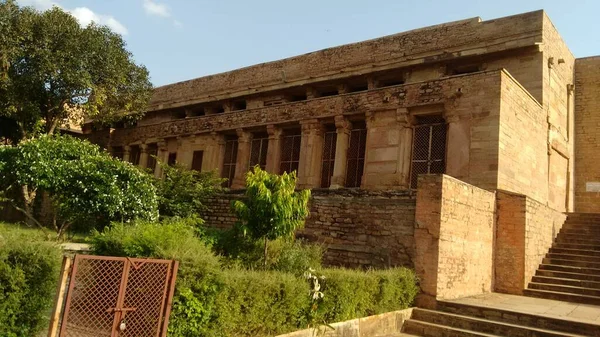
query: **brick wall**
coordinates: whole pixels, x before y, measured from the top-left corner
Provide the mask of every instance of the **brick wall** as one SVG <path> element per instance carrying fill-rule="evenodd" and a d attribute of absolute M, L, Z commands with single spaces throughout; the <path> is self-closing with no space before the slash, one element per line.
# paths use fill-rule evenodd
<path fill-rule="evenodd" d="M 491 192 L 478 188 L 446 175 L 421 175 L 419 179 L 416 208 L 415 243 L 416 241 L 415 269 L 421 281 L 422 296 L 421 300 L 424 305 L 434 299 L 450 299 L 490 292 L 492 288 L 492 277 L 495 195 Z"/>
<path fill-rule="evenodd" d="M 410 191 L 370 191 L 350 189 L 330 190 L 318 190 L 313 190 L 310 207 L 311 213 L 305 224 L 305 228 L 296 234 L 313 242 L 323 243 L 327 249 L 324 258 L 324 263 L 331 266 L 368 267 L 413 266 L 415 197 Z M 207 203 L 209 209 L 204 215 L 207 225 L 212 227 L 224 229 L 229 228 L 235 223 L 236 219 L 230 212 L 231 201 L 242 196 L 239 191 L 218 196 Z"/>
<path fill-rule="evenodd" d="M 566 218 L 565 214 L 524 195 L 503 191 L 497 191 L 497 223 L 495 253 L 495 281 L 494 285 L 495 291 L 520 295 L 529 282 L 551 246 L 554 239 L 560 230 Z"/>
<path fill-rule="evenodd" d="M 576 150 L 575 155 L 575 211 L 580 212 L 600 212 L 600 193 L 596 186 L 587 186 L 588 182 L 600 186 L 600 168 L 597 158 L 600 152 L 600 57 L 591 57 L 576 60 L 575 71 L 576 82 L 575 87 L 575 146 Z"/>

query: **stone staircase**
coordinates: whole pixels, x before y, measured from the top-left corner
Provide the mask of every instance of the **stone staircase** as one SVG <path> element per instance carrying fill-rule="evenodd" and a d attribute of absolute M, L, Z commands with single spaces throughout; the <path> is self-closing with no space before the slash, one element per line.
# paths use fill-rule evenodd
<path fill-rule="evenodd" d="M 600 305 L 600 214 L 588 213 L 571 213 L 557 236 L 553 245 L 534 276 L 527 289 L 524 290 L 524 295 L 541 298 L 587 304 Z"/>
<path fill-rule="evenodd" d="M 438 301 L 436 310 L 431 310 L 415 308 L 410 319 L 405 321 L 401 333 L 393 336 L 461 337 L 486 336 L 545 337 L 570 336 L 600 336 L 600 325 L 596 325 L 518 312 L 449 302 Z"/>

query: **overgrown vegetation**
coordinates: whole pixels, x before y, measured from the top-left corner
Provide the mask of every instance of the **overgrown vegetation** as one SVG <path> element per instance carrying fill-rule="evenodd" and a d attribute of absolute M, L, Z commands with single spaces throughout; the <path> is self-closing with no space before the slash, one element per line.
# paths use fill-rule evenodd
<path fill-rule="evenodd" d="M 51 243 L 43 242 L 39 231 L 23 230 L 13 225 L 6 225 L 0 224 L 0 336 L 19 337 L 28 337 L 35 336 L 42 328 L 47 327 L 49 310 L 53 300 L 60 267 L 60 249 Z"/>
<path fill-rule="evenodd" d="M 325 295 L 317 309 L 312 311 L 313 303 L 310 291 L 312 285 L 296 270 L 290 270 L 285 261 L 298 259 L 284 256 L 290 251 L 297 251 L 291 255 L 303 255 L 297 245 L 275 240 L 282 247 L 277 261 L 271 265 L 271 271 L 249 270 L 244 262 L 232 265 L 213 254 L 207 244 L 197 237 L 198 232 L 183 221 L 170 221 L 161 225 L 153 223 L 138 222 L 132 225 L 117 224 L 101 233 L 96 233 L 90 241 L 96 254 L 103 255 L 132 256 L 177 259 L 181 261 L 169 331 L 171 336 L 242 336 L 273 335 L 305 328 L 315 322 L 335 322 L 405 308 L 411 304 L 418 290 L 414 273 L 403 268 L 380 271 L 366 271 L 339 269 L 320 269 L 325 277 L 320 291 Z M 298 266 L 303 264 L 292 262 Z"/>
<path fill-rule="evenodd" d="M 69 136 L 42 136 L 38 138 L 22 142 L 17 146 L 0 146 L 0 189 L 15 197 L 7 199 L 11 205 L 26 216 L 29 222 L 43 228 L 48 221 L 43 218 L 48 215 L 35 212 L 34 204 L 44 197 L 52 203 L 53 220 L 52 224 L 59 237 L 73 224 L 84 225 L 88 228 L 98 225 L 105 225 L 115 220 L 128 221 L 139 218 L 152 220 L 157 218 L 157 201 L 153 178 L 129 164 L 112 157 L 95 145 Z"/>
<path fill-rule="evenodd" d="M 303 227 L 305 219 L 309 213 L 308 204 L 310 197 L 310 190 L 295 191 L 296 185 L 296 173 L 284 173 L 280 175 L 268 173 L 257 166 L 247 173 L 245 199 L 234 201 L 233 208 L 234 213 L 240 221 L 237 226 L 244 234 L 248 234 L 253 240 L 264 240 L 264 265 L 266 266 L 268 258 L 268 241 L 284 237 L 291 237 L 297 229 Z"/>

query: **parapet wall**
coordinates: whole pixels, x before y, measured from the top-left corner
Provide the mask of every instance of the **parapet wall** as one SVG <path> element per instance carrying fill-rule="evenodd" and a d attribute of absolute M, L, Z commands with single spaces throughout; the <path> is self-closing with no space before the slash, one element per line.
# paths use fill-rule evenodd
<path fill-rule="evenodd" d="M 379 267 L 402 266 L 413 267 L 415 198 L 413 193 L 408 191 L 372 191 L 343 189 L 335 190 L 321 190 L 317 189 L 312 192 L 310 207 L 311 213 L 305 224 L 305 228 L 296 234 L 300 237 L 305 238 L 313 242 L 323 243 L 327 249 L 324 258 L 324 263 L 331 266 L 360 267 Z M 231 201 L 243 197 L 239 191 L 216 196 L 207 203 L 208 209 L 204 215 L 207 225 L 216 228 L 227 229 L 235 224 L 236 219 L 230 211 Z"/>

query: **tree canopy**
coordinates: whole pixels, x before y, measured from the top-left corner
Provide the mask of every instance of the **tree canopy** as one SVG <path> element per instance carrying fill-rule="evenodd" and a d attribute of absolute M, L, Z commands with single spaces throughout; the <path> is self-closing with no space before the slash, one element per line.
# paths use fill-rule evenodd
<path fill-rule="evenodd" d="M 117 121 L 139 119 L 151 95 L 152 87 L 147 69 L 135 63 L 121 36 L 107 28 L 93 23 L 83 28 L 73 16 L 57 7 L 41 12 L 28 7 L 19 7 L 14 0 L 0 0 L 0 116 L 14 120 L 20 129 L 18 133 L 25 137 L 37 133 L 52 133 L 59 127 L 80 122 L 87 117 L 99 123 L 109 124 Z"/>
<path fill-rule="evenodd" d="M 21 142 L 18 146 L 0 146 L 0 190 L 7 191 L 6 196 L 19 195 L 21 197 L 8 199 L 11 205 L 40 227 L 44 225 L 44 215 L 34 211 L 36 197 L 45 192 L 52 202 L 56 216 L 54 226 L 60 236 L 71 224 L 82 224 L 86 226 L 105 225 L 112 221 L 126 221 L 136 219 L 154 220 L 158 217 L 156 190 L 153 184 L 154 178 L 128 163 L 115 159 L 95 145 L 69 136 L 42 136 L 38 138 Z"/>

